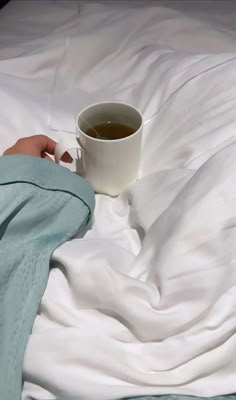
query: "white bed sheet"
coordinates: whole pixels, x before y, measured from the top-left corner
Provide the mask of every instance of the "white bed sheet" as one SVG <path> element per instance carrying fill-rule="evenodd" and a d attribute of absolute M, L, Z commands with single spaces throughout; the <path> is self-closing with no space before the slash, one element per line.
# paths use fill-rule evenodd
<path fill-rule="evenodd" d="M 147 394 L 177 393 L 207 396 L 236 392 L 235 373 L 236 369 L 235 346 L 236 339 L 235 292 L 235 206 L 236 150 L 235 146 L 236 76 L 236 11 L 233 2 L 190 2 L 158 2 L 132 2 L 126 3 L 71 1 L 20 1 L 15 0 L 0 12 L 0 103 L 1 152 L 20 136 L 44 132 L 56 139 L 73 134 L 75 114 L 87 103 L 112 98 L 131 102 L 141 109 L 146 120 L 155 115 L 144 131 L 140 180 L 116 199 L 98 195 L 93 227 L 85 236 L 65 244 L 54 252 L 53 260 L 59 264 L 50 274 L 48 285 L 26 351 L 24 367 L 25 383 L 22 398 L 48 399 L 58 397 L 79 397 L 85 399 L 109 399 Z"/>

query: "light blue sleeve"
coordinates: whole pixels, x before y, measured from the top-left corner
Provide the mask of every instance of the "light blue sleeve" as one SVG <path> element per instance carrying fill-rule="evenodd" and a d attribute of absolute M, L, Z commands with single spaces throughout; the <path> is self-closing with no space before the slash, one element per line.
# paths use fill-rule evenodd
<path fill-rule="evenodd" d="M 47 283 L 49 269 L 50 257 L 55 248 L 75 235 L 86 227 L 92 215 L 95 203 L 93 191 L 83 179 L 64 168 L 49 161 L 27 156 L 0 156 L 0 399 L 5 400 L 19 400 L 21 396 L 22 382 L 22 372 L 24 353 L 37 311 Z"/>

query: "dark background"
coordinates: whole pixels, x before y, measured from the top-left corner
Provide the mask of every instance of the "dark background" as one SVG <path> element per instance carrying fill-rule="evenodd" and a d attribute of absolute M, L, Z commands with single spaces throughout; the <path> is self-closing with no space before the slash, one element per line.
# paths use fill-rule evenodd
<path fill-rule="evenodd" d="M 10 1 L 8 0 L 0 0 L 0 9 L 6 4 Z"/>

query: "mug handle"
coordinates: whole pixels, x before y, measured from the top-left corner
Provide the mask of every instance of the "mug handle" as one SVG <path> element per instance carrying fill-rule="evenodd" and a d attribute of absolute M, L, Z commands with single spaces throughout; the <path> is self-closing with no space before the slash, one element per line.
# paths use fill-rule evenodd
<path fill-rule="evenodd" d="M 72 137 L 64 139 L 61 140 L 56 144 L 54 156 L 55 158 L 55 162 L 59 164 L 62 157 L 67 151 L 74 149 L 79 149 L 81 155 L 81 147 L 77 141 L 76 137 Z"/>

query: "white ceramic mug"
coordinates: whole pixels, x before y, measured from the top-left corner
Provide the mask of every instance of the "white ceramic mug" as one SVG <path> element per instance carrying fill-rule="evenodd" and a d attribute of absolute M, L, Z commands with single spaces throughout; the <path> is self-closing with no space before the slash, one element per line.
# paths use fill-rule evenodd
<path fill-rule="evenodd" d="M 63 139 L 57 143 L 55 151 L 55 159 L 58 163 L 66 151 L 74 149 L 79 149 L 78 154 L 83 167 L 83 175 L 91 185 L 95 192 L 115 196 L 119 194 L 137 179 L 140 163 L 140 157 L 143 121 L 141 113 L 134 107 L 125 103 L 111 102 L 105 102 L 92 105 L 80 112 L 76 119 L 76 137 L 68 138 Z M 85 132 L 90 128 L 107 121 L 116 122 L 129 126 L 134 129 L 134 133 L 124 138 L 112 140 L 105 140 L 88 136 Z M 76 172 L 81 173 L 78 169 Z"/>

